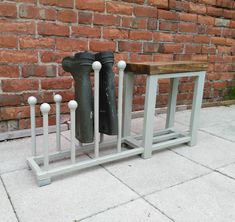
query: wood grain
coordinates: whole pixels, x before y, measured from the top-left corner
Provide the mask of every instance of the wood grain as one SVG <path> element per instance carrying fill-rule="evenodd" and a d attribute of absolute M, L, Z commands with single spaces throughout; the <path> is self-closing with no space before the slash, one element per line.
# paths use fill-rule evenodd
<path fill-rule="evenodd" d="M 135 74 L 143 74 L 152 75 L 163 74 L 176 73 L 187 72 L 202 71 L 206 71 L 208 67 L 208 63 L 207 62 L 187 61 L 173 61 L 171 62 L 148 62 L 130 63 L 132 62 L 127 63 L 127 66 L 125 70 L 127 72 L 132 72 Z"/>

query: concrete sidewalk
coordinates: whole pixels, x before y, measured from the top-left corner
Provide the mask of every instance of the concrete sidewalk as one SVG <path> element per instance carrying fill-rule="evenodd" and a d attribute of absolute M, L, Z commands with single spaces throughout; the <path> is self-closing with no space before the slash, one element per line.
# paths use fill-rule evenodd
<path fill-rule="evenodd" d="M 235 222 L 235 106 L 228 107 L 202 108 L 198 144 L 193 147 L 183 145 L 170 149 L 155 153 L 151 159 L 144 160 L 137 156 L 132 158 L 84 170 L 68 176 L 55 179 L 50 185 L 38 188 L 33 173 L 26 168 L 26 157 L 30 155 L 30 138 L 21 139 L 0 143 L 0 222 L 73 222 L 77 221 L 90 222 L 168 222 L 172 221 L 181 222 Z M 189 110 L 176 113 L 176 128 L 187 131 L 190 115 Z M 134 134 L 142 131 L 142 119 L 134 119 L 131 124 Z M 165 114 L 156 116 L 155 123 L 155 129 L 164 128 Z M 62 143 L 63 148 L 69 148 L 69 132 L 63 132 Z M 55 135 L 50 133 L 50 142 L 52 147 L 55 140 Z M 42 136 L 38 136 L 38 147 L 42 147 Z M 90 157 L 82 154 L 79 158 L 85 159 Z"/>

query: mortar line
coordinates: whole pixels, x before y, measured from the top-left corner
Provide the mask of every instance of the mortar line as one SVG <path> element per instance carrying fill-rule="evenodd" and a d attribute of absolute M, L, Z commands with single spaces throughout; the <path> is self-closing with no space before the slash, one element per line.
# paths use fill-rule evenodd
<path fill-rule="evenodd" d="M 7 195 L 7 196 L 12 208 L 17 221 L 20 222 L 19 218 L 17 214 L 14 206 L 9 193 L 3 180 L 1 175 L 0 174 L 0 179 L 3 185 L 5 191 Z"/>

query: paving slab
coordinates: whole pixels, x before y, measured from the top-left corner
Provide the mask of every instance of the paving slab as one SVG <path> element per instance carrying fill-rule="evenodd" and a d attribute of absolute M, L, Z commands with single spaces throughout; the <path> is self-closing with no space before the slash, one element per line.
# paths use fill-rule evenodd
<path fill-rule="evenodd" d="M 232 164 L 225 167 L 219 168 L 218 171 L 225 174 L 226 175 L 227 175 L 235 179 L 235 163 Z"/>
<path fill-rule="evenodd" d="M 230 122 L 230 121 L 235 119 L 235 114 L 234 109 L 235 111 L 235 106 L 225 107 L 226 106 L 222 106 L 218 107 L 214 107 L 206 108 L 201 109 L 200 117 L 200 121 L 199 125 L 201 129 L 202 128 L 212 126 L 218 124 Z M 186 110 L 184 111 L 176 112 L 176 116 L 175 120 L 180 123 L 182 124 L 189 125 L 190 120 L 191 110 Z"/>
<path fill-rule="evenodd" d="M 27 167 L 26 162 L 26 158 L 30 156 L 31 156 L 31 138 L 26 138 L 22 139 L 12 140 L 5 142 L 0 142 L 0 174 L 6 173 L 12 171 L 22 169 Z M 53 134 L 49 134 L 49 150 L 51 151 L 56 150 L 56 133 L 51 133 Z M 37 140 L 36 141 L 38 154 L 41 154 L 43 150 L 43 136 L 37 136 Z M 70 144 L 65 138 L 61 137 L 61 143 L 62 149 L 68 149 L 70 146 Z"/>
<path fill-rule="evenodd" d="M 198 142 L 196 146 L 190 147 L 186 145 L 183 145 L 173 149 L 172 150 L 177 153 L 206 166 L 215 169 L 233 163 L 235 160 L 235 145 L 234 143 L 203 132 L 199 132 L 198 137 Z"/>
<path fill-rule="evenodd" d="M 136 194 L 107 172 L 107 171 L 100 167 L 93 167 L 95 168 L 88 169 L 76 174 L 72 174 L 66 177 L 62 177 L 54 181 L 49 185 L 40 188 L 36 185 L 34 176 L 33 176 L 31 171 L 25 169 L 5 174 L 2 175 L 3 180 L 6 185 L 20 221 L 25 222 L 47 222 L 52 221 L 61 222 L 65 222 L 77 220 L 105 210 L 108 208 L 113 207 L 134 199 L 138 197 Z"/>
<path fill-rule="evenodd" d="M 112 163 L 104 164 L 105 168 L 137 192 L 142 195 L 146 194 L 172 186 L 172 185 L 180 183 L 205 174 L 211 171 L 206 168 L 192 162 L 168 150 L 164 150 L 164 151 L 156 153 L 149 159 L 143 159 L 139 157 L 134 157 L 120 161 Z"/>
<path fill-rule="evenodd" d="M 3 222 L 17 222 L 17 219 L 10 202 L 8 198 L 7 194 L 1 181 L 0 179 L 0 221 Z"/>
<path fill-rule="evenodd" d="M 142 199 L 137 199 L 139 200 L 132 201 L 117 207 L 101 213 L 83 220 L 80 221 L 85 222 L 111 222 L 109 221 L 116 222 L 124 221 L 127 222 L 171 222 L 171 220 L 169 219 L 149 204 L 145 201 Z"/>
<path fill-rule="evenodd" d="M 235 142 L 235 121 L 229 121 L 231 122 L 228 122 L 216 125 L 216 127 L 214 126 L 202 128 L 204 129 L 202 130 L 210 133 L 216 136 L 229 140 L 233 142 Z M 235 118 L 233 119 L 235 120 Z M 235 110 L 234 111 L 235 113 Z"/>
<path fill-rule="evenodd" d="M 166 214 L 170 217 L 176 222 L 231 222 L 235 221 L 235 181 L 229 178 L 217 173 L 213 173 L 193 180 L 170 188 L 156 193 L 148 196 L 145 198 Z"/>

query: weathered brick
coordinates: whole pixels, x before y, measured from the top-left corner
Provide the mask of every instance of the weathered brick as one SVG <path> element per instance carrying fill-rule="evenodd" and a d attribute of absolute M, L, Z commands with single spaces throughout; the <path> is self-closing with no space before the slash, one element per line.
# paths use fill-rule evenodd
<path fill-rule="evenodd" d="M 97 52 L 100 51 L 115 51 L 116 47 L 116 43 L 112 41 L 105 41 L 91 40 L 90 43 L 90 50 L 93 51 Z"/>
<path fill-rule="evenodd" d="M 124 41 L 120 41 L 118 45 L 119 51 L 136 52 L 141 52 L 142 48 L 142 42 L 134 42 Z"/>
<path fill-rule="evenodd" d="M 75 26 L 73 27 L 72 28 L 72 35 L 76 37 L 82 37 L 95 38 L 99 38 L 101 35 L 101 28 L 99 27 L 83 26 Z"/>
<path fill-rule="evenodd" d="M 38 32 L 40 35 L 51 36 L 69 36 L 69 27 L 66 25 L 57 24 L 53 23 L 47 23 L 43 22 L 45 23 L 39 23 L 38 26 Z"/>
<path fill-rule="evenodd" d="M 0 16 L 15 18 L 16 18 L 17 14 L 17 10 L 16 5 L 17 4 L 11 3 L 2 2 L 1 4 L 0 2 Z"/>
<path fill-rule="evenodd" d="M 0 51 L 0 62 L 4 62 L 21 63 L 29 63 L 27 62 L 33 63 L 37 62 L 37 53 L 33 51 Z"/>
<path fill-rule="evenodd" d="M 215 20 L 215 26 L 224 27 L 229 27 L 230 25 L 230 20 L 227 19 L 217 18 Z"/>
<path fill-rule="evenodd" d="M 201 53 L 201 46 L 199 45 L 195 45 L 189 44 L 191 45 L 186 45 L 185 48 L 185 53 Z"/>
<path fill-rule="evenodd" d="M 34 49 L 47 48 L 51 48 L 51 49 L 55 47 L 55 40 L 51 38 L 35 38 L 28 36 L 24 36 L 19 39 L 19 44 L 21 49 L 30 49 L 28 48 Z"/>
<path fill-rule="evenodd" d="M 0 64 L 0 77 L 14 78 L 19 77 L 19 73 L 18 66 L 14 65 L 15 66 L 11 65 Z"/>
<path fill-rule="evenodd" d="M 73 39 L 66 39 L 58 38 L 56 41 L 56 49 L 66 51 L 84 51 L 88 50 L 88 42 L 87 40 Z"/>
<path fill-rule="evenodd" d="M 0 48 L 17 48 L 17 37 L 13 35 L 4 35 L 0 36 Z"/>
<path fill-rule="evenodd" d="M 148 54 L 133 54 L 135 53 L 131 54 L 130 61 L 133 62 L 143 62 L 152 61 L 152 55 Z"/>
<path fill-rule="evenodd" d="M 143 46 L 143 52 L 146 53 L 153 53 L 158 52 L 159 45 L 156 43 L 145 42 Z"/>
<path fill-rule="evenodd" d="M 75 1 L 71 0 L 62 1 L 60 0 L 40 0 L 40 3 L 46 5 L 55 6 L 69 8 L 73 8 L 73 2 Z"/>
<path fill-rule="evenodd" d="M 52 62 L 57 63 L 61 63 L 63 58 L 67 56 L 71 56 L 71 53 L 69 52 L 58 52 L 52 51 L 54 52 L 48 51 L 43 51 L 45 52 L 40 52 L 40 58 L 42 62 L 46 63 L 50 63 Z"/>
<path fill-rule="evenodd" d="M 159 46 L 159 52 L 162 53 L 181 53 L 183 49 L 183 45 L 181 44 L 165 44 L 161 43 Z"/>
<path fill-rule="evenodd" d="M 150 5 L 157 6 L 159 8 L 168 8 L 169 7 L 169 3 L 168 0 L 148 0 L 148 2 Z"/>
<path fill-rule="evenodd" d="M 77 22 L 77 13 L 73 11 L 69 10 L 63 10 L 65 9 L 58 11 L 57 17 L 59 21 L 66 22 L 74 23 Z"/>
<path fill-rule="evenodd" d="M 189 4 L 189 11 L 197 14 L 206 14 L 206 7 L 205 5 L 191 2 Z"/>
<path fill-rule="evenodd" d="M 39 84 L 38 80 L 32 79 L 14 79 L 8 80 L 2 80 L 2 90 L 5 92 L 17 92 L 29 90 L 38 90 Z"/>
<path fill-rule="evenodd" d="M 138 6 L 134 7 L 134 15 L 138 16 L 149 17 L 153 17 L 157 18 L 157 8 L 153 7 L 141 6 Z"/>
<path fill-rule="evenodd" d="M 226 43 L 226 38 L 220 37 L 211 37 L 211 42 L 212 44 L 221 45 L 225 45 Z"/>
<path fill-rule="evenodd" d="M 179 18 L 178 14 L 175 12 L 173 12 L 165 10 L 158 10 L 158 19 L 172 20 L 177 21 Z"/>
<path fill-rule="evenodd" d="M 222 8 L 210 7 L 208 5 L 207 10 L 207 14 L 213 16 L 219 17 L 223 15 L 223 9 Z"/>
<path fill-rule="evenodd" d="M 92 13 L 90 12 L 78 12 L 78 23 L 81 24 L 91 24 L 92 22 Z"/>
<path fill-rule="evenodd" d="M 174 35 L 170 33 L 166 33 L 157 32 L 153 33 L 153 39 L 157 41 L 168 42 L 172 42 L 174 38 Z"/>
<path fill-rule="evenodd" d="M 175 37 L 175 42 L 192 42 L 193 40 L 193 36 L 190 34 L 176 34 Z"/>
<path fill-rule="evenodd" d="M 101 25 L 119 25 L 120 23 L 120 17 L 118 16 L 112 15 L 98 14 L 94 14 L 94 24 Z"/>
<path fill-rule="evenodd" d="M 25 34 L 34 34 L 35 32 L 35 23 L 33 22 L 14 22 L 7 20 L 0 20 L 0 32 L 3 33 L 8 33 Z"/>
<path fill-rule="evenodd" d="M 159 30 L 162 30 L 176 32 L 178 29 L 178 23 L 173 22 L 161 21 L 160 20 Z"/>
<path fill-rule="evenodd" d="M 210 41 L 210 37 L 202 35 L 195 35 L 194 38 L 194 42 L 197 43 L 204 43 L 208 44 Z"/>
<path fill-rule="evenodd" d="M 17 95 L 5 94 L 1 94 L 0 97 L 0 107 L 3 106 L 13 106 L 20 105 L 21 101 L 21 95 Z"/>
<path fill-rule="evenodd" d="M 53 78 L 49 79 L 42 79 L 41 81 L 41 85 L 42 89 L 70 89 L 72 86 L 72 82 L 73 82 L 72 78 Z"/>
<path fill-rule="evenodd" d="M 190 23 L 180 23 L 179 26 L 179 31 L 182 32 L 196 33 L 197 32 L 197 28 L 196 24 Z"/>
<path fill-rule="evenodd" d="M 119 2 L 107 2 L 106 5 L 106 9 L 108 13 L 120 14 L 131 15 L 132 15 L 133 9 L 133 7 L 129 4 L 127 4 Z"/>
<path fill-rule="evenodd" d="M 87 1 L 76 0 L 76 7 L 79 9 L 85 10 L 89 10 L 103 12 L 105 8 L 105 4 L 104 0 L 85 0 Z"/>
<path fill-rule="evenodd" d="M 143 31 L 135 30 L 131 30 L 130 33 L 130 39 L 135 40 L 152 40 L 152 34 L 154 34 L 150 31 Z"/>
<path fill-rule="evenodd" d="M 214 25 L 215 19 L 212 17 L 208 16 L 204 16 L 198 15 L 198 22 L 199 24 Z"/>
<path fill-rule="evenodd" d="M 179 20 L 181 21 L 196 22 L 197 22 L 197 15 L 195 14 L 185 13 L 181 12 L 183 13 L 179 13 Z"/>
<path fill-rule="evenodd" d="M 104 38 L 107 39 L 127 39 L 129 34 L 130 33 L 126 30 L 111 28 L 104 28 L 103 33 Z"/>
<path fill-rule="evenodd" d="M 141 18 L 143 17 L 139 18 L 127 17 L 122 17 L 122 25 L 123 27 L 134 28 L 146 29 L 147 25 L 147 18 Z"/>
<path fill-rule="evenodd" d="M 31 77 L 55 77 L 56 75 L 56 66 L 50 65 L 47 66 L 43 65 L 24 65 L 22 69 L 22 75 L 24 78 Z"/>

